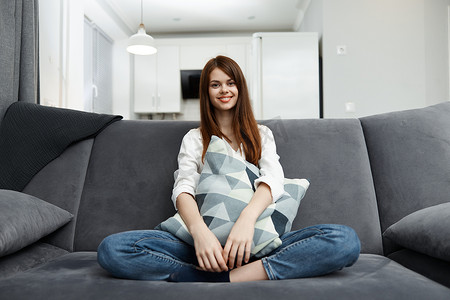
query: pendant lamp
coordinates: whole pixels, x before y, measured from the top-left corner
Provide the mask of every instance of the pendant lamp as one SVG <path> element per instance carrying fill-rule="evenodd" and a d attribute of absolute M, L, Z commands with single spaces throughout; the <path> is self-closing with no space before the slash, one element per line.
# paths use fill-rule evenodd
<path fill-rule="evenodd" d="M 141 0 L 141 21 L 139 27 L 138 32 L 130 37 L 128 41 L 128 45 L 127 50 L 130 53 L 138 55 L 147 55 L 156 54 L 157 50 L 154 45 L 155 44 L 154 39 L 150 35 L 146 34 L 145 28 L 143 22 L 143 0 Z"/>

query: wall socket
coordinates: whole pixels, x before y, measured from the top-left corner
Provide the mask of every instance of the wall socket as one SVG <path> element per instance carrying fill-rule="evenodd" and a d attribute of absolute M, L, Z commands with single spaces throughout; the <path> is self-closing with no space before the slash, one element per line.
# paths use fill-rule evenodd
<path fill-rule="evenodd" d="M 346 45 L 338 45 L 337 48 L 337 55 L 347 55 L 347 50 Z"/>

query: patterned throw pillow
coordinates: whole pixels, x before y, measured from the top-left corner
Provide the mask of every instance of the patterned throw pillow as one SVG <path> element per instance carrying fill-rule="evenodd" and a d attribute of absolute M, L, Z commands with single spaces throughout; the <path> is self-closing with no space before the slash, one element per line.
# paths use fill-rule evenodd
<path fill-rule="evenodd" d="M 241 212 L 252 198 L 255 189 L 254 182 L 259 176 L 259 171 L 257 167 L 243 159 L 239 153 L 233 150 L 225 140 L 213 135 L 205 156 L 205 162 L 196 191 L 196 200 L 201 214 L 208 227 L 217 237 L 223 247 L 231 230 Z M 310 184 L 306 179 L 285 179 L 284 185 L 285 193 L 277 202 L 269 205 L 256 221 L 251 255 L 259 258 L 269 253 L 281 245 L 280 236 L 290 230 L 301 200 Z M 182 240 L 192 245 L 195 244 L 186 226 L 178 213 L 157 226 L 158 229 L 170 232 Z"/>

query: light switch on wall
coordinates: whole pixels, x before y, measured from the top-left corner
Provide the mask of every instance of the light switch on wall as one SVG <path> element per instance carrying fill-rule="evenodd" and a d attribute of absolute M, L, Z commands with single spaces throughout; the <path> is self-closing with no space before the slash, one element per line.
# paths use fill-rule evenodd
<path fill-rule="evenodd" d="M 356 106 L 354 102 L 346 102 L 345 105 L 345 111 L 348 113 L 352 113 L 356 112 Z"/>

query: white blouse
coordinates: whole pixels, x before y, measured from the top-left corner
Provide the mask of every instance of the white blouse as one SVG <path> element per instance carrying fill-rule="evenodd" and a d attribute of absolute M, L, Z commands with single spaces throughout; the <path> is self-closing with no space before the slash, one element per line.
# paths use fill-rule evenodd
<path fill-rule="evenodd" d="M 200 129 L 196 128 L 189 131 L 183 138 L 178 157 L 178 163 L 179 169 L 174 172 L 175 181 L 172 196 L 173 203 L 176 210 L 176 199 L 181 193 L 185 192 L 195 196 L 195 191 L 203 168 L 202 157 L 203 147 Z M 272 197 L 274 202 L 278 200 L 284 192 L 284 173 L 277 154 L 275 141 L 271 130 L 267 127 L 263 125 L 257 125 L 261 136 L 262 148 L 261 158 L 258 163 L 260 171 L 260 176 L 254 183 L 256 188 L 260 182 L 266 183 L 271 189 Z M 244 153 L 240 154 L 245 158 Z"/>

